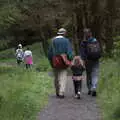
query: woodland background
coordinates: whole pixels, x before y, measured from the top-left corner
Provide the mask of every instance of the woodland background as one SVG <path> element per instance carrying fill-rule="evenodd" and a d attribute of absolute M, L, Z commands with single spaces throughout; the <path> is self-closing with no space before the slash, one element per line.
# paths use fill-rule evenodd
<path fill-rule="evenodd" d="M 66 28 L 68 32 L 68 36 L 70 39 L 73 45 L 73 47 L 76 53 L 80 52 L 79 51 L 79 46 L 81 41 L 84 38 L 83 31 L 84 28 L 90 28 L 94 34 L 95 37 L 99 40 L 104 51 L 105 52 L 110 54 L 111 56 L 111 52 L 114 47 L 114 41 L 117 42 L 115 41 L 119 40 L 114 38 L 119 38 L 120 30 L 120 1 L 118 0 L 0 0 L 0 50 L 6 49 L 11 47 L 15 47 L 20 43 L 24 45 L 24 46 L 33 44 L 33 43 L 37 42 L 41 42 L 43 46 L 45 52 L 47 55 L 48 46 L 51 38 L 56 35 L 57 30 L 62 27 Z"/>
<path fill-rule="evenodd" d="M 103 120 L 120 120 L 120 55 L 120 0 L 0 0 L 0 120 L 35 120 L 38 114 L 48 103 L 48 97 L 50 94 L 54 94 L 54 88 L 52 79 L 51 75 L 51 67 L 47 58 L 46 57 L 49 44 L 52 37 L 56 36 L 57 30 L 63 26 L 67 31 L 67 37 L 70 38 L 74 50 L 77 55 L 79 52 L 79 47 L 80 43 L 84 38 L 83 32 L 84 28 L 90 28 L 95 36 L 100 42 L 103 49 L 103 56 L 100 60 L 100 75 L 98 87 L 98 95 L 97 100 L 101 110 L 101 115 L 103 118 Z M 16 66 L 15 49 L 20 42 L 23 46 L 24 51 L 28 46 L 33 54 L 33 69 L 29 71 L 25 69 L 24 61 L 20 66 Z"/>

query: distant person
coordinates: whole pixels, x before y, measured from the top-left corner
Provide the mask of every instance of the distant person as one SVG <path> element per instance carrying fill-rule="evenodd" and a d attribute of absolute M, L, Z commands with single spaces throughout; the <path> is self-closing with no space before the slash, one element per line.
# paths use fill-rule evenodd
<path fill-rule="evenodd" d="M 16 50 L 16 54 L 17 64 L 20 65 L 21 63 L 22 61 L 23 63 L 23 55 L 24 53 L 22 49 L 22 45 L 20 44 L 19 44 L 17 49 Z"/>
<path fill-rule="evenodd" d="M 80 99 L 81 95 L 82 85 L 82 80 L 84 80 L 84 78 L 82 74 L 83 74 L 83 72 L 85 69 L 83 62 L 80 57 L 81 56 L 75 56 L 73 60 L 73 62 L 71 68 L 73 75 L 72 77 L 73 81 L 75 94 L 75 98 L 76 98 Z"/>
<path fill-rule="evenodd" d="M 69 39 L 65 37 L 66 33 L 66 30 L 64 28 L 60 28 L 62 29 L 59 29 L 57 34 L 59 35 L 57 36 L 52 39 L 48 53 L 48 58 L 53 69 L 55 77 L 54 83 L 55 83 L 56 92 L 56 96 L 60 98 L 64 98 L 64 94 L 66 85 L 67 77 L 67 69 L 69 66 L 70 61 L 71 61 L 73 56 L 72 55 L 72 49 Z M 68 61 L 68 65 L 67 63 Z"/>
<path fill-rule="evenodd" d="M 28 69 L 32 67 L 33 62 L 32 53 L 30 49 L 29 50 L 29 46 L 26 51 L 25 49 L 24 56 L 24 60 L 26 67 L 26 69 Z"/>
<path fill-rule="evenodd" d="M 97 88 L 98 79 L 99 69 L 99 60 L 101 56 L 101 49 L 98 41 L 94 36 L 93 38 L 92 32 L 88 29 L 87 31 L 87 28 L 84 32 L 85 36 L 85 40 L 81 42 L 80 54 L 85 63 L 87 76 L 87 83 L 88 91 L 88 95 L 96 96 L 97 94 L 96 90 Z"/>

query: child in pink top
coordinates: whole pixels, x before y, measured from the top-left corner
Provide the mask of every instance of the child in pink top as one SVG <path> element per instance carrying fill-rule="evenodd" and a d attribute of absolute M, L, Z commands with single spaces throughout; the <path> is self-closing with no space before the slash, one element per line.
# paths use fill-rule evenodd
<path fill-rule="evenodd" d="M 24 53 L 24 60 L 26 65 L 26 69 L 31 68 L 31 67 L 33 63 L 32 53 L 29 49 L 28 47 L 27 49 Z"/>

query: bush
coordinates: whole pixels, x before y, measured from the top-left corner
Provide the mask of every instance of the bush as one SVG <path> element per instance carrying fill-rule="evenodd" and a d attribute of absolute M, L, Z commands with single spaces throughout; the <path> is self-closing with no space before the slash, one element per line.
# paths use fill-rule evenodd
<path fill-rule="evenodd" d="M 36 68 L 37 71 L 47 71 L 51 69 L 51 67 L 49 61 L 44 57 L 42 58 L 41 59 Z"/>
<path fill-rule="evenodd" d="M 7 60 L 8 59 L 15 58 L 15 53 L 14 49 L 8 49 L 4 51 L 1 51 L 0 54 L 0 60 L 2 60 L 6 59 Z"/>
<path fill-rule="evenodd" d="M 9 48 L 9 45 L 10 41 L 8 40 L 0 40 L 0 50 L 4 50 Z"/>
<path fill-rule="evenodd" d="M 117 36 L 114 40 L 114 48 L 112 52 L 112 56 L 116 58 L 119 56 L 120 56 L 120 48 L 119 50 L 120 46 L 120 36 Z"/>

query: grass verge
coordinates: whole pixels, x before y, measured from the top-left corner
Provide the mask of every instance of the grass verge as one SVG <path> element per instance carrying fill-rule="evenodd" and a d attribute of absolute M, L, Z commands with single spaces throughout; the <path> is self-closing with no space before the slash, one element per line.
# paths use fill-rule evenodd
<path fill-rule="evenodd" d="M 37 72 L 33 70 L 26 71 L 25 69 L 16 67 L 13 68 L 12 66 L 3 66 L 5 67 L 0 67 L 0 120 L 35 120 L 37 115 L 41 108 L 43 108 L 46 103 L 47 105 L 48 100 L 48 96 L 53 90 L 52 81 L 51 83 L 51 78 L 49 77 L 47 72 Z"/>
<path fill-rule="evenodd" d="M 35 44 L 28 46 L 31 50 L 33 54 L 33 69 L 28 71 L 25 68 L 24 62 L 23 64 L 22 62 L 21 66 L 17 66 L 16 62 L 15 53 L 14 49 L 9 49 L 0 52 L 0 120 L 36 120 L 36 118 L 41 109 L 46 105 L 48 101 L 48 97 L 53 91 L 53 89 L 51 77 L 48 76 L 48 71 L 52 70 L 51 69 L 50 65 L 47 59 L 44 55 L 43 49 L 41 44 L 39 43 L 35 43 Z M 26 48 L 25 46 L 24 51 Z"/>
<path fill-rule="evenodd" d="M 118 61 L 111 60 L 109 59 L 110 60 L 106 60 L 102 63 L 101 68 L 101 72 L 100 77 L 101 75 L 100 79 L 101 79 L 99 82 L 99 86 L 98 90 L 100 94 L 99 95 L 99 102 L 101 106 L 102 116 L 103 116 L 103 120 L 120 120 L 120 103 L 119 105 L 120 101 L 119 102 L 120 98 L 120 71 L 119 73 L 120 69 L 120 65 L 119 67 L 120 63 L 119 65 L 120 62 Z"/>

